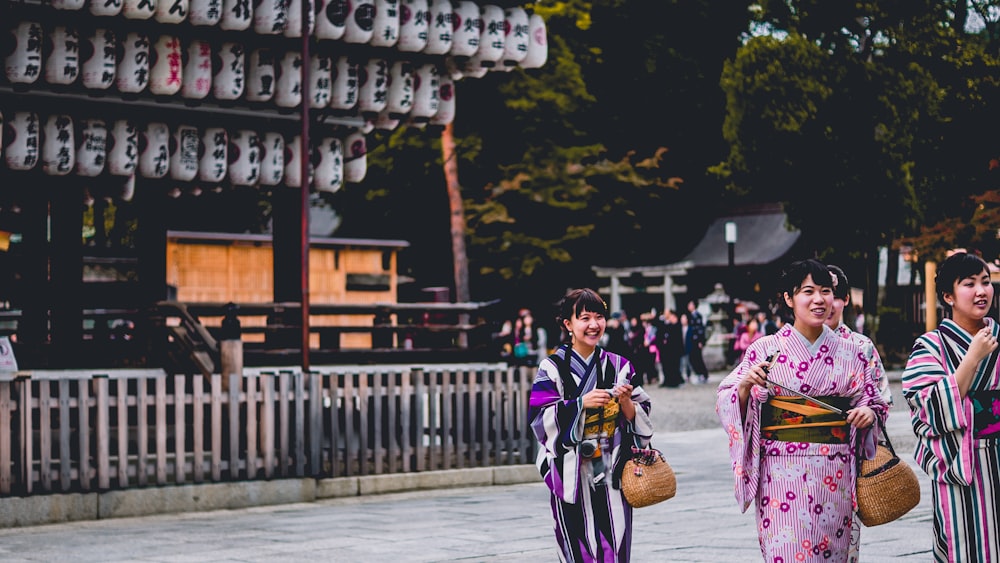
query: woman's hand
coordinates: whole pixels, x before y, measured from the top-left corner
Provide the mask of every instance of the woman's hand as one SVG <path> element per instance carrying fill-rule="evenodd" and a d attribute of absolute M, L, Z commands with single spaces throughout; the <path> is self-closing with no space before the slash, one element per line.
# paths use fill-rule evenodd
<path fill-rule="evenodd" d="M 766 389 L 766 385 L 767 371 L 770 365 L 770 361 L 766 360 L 751 367 L 737 384 L 738 397 L 740 402 L 741 414 L 745 420 L 746 414 L 747 406 L 752 387 L 756 385 Z"/>
<path fill-rule="evenodd" d="M 993 337 L 991 328 L 987 326 L 976 332 L 969 346 L 967 357 L 971 357 L 977 364 L 988 356 L 995 350 L 998 344 L 997 339 Z"/>
<path fill-rule="evenodd" d="M 633 421 L 635 417 L 635 403 L 632 401 L 631 396 L 634 386 L 630 384 L 623 384 L 616 387 L 613 391 L 618 399 L 620 406 L 622 415 L 629 421 Z"/>
<path fill-rule="evenodd" d="M 602 408 L 610 402 L 614 397 L 609 389 L 593 389 L 582 396 L 584 408 Z"/>
<path fill-rule="evenodd" d="M 847 417 L 846 419 L 848 423 L 859 429 L 867 428 L 875 423 L 876 417 L 874 412 L 870 407 L 862 406 L 846 411 Z"/>

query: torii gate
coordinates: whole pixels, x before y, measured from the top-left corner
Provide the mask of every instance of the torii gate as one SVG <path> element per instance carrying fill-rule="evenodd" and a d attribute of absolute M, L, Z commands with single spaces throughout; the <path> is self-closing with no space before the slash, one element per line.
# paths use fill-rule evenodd
<path fill-rule="evenodd" d="M 643 266 L 616 268 L 595 266 L 591 268 L 599 278 L 610 278 L 610 287 L 603 287 L 598 289 L 599 292 L 609 294 L 610 298 L 609 310 L 613 312 L 622 310 L 621 303 L 621 294 L 635 293 L 635 289 L 622 283 L 622 279 L 627 279 L 637 274 L 643 277 L 650 278 L 663 277 L 663 286 L 650 286 L 647 291 L 654 294 L 662 292 L 664 296 L 664 311 L 676 309 L 675 293 L 682 293 L 687 291 L 687 287 L 673 284 L 673 277 L 686 275 L 689 269 L 693 267 L 693 261 L 684 261 L 671 264 L 658 266 Z"/>

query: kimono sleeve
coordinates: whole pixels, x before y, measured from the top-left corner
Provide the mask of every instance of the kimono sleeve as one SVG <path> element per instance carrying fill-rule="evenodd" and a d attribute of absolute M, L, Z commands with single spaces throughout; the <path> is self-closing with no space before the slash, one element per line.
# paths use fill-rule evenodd
<path fill-rule="evenodd" d="M 580 464 L 575 446 L 582 431 L 582 399 L 578 397 L 568 400 L 562 399 L 562 384 L 557 367 L 550 357 L 542 361 L 536 373 L 529 399 L 529 414 L 530 426 L 541 447 L 536 458 L 536 464 L 543 479 L 553 494 L 569 503 L 574 503 L 577 496 Z"/>

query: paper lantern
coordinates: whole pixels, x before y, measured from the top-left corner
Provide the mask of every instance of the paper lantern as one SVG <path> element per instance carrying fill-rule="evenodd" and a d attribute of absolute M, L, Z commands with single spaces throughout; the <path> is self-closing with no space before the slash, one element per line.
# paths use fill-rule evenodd
<path fill-rule="evenodd" d="M 224 42 L 217 53 L 213 53 L 213 76 L 212 81 L 213 95 L 217 100 L 224 101 L 238 100 L 243 94 L 245 86 L 245 53 L 242 43 L 232 42 Z"/>
<path fill-rule="evenodd" d="M 438 112 L 440 79 L 437 66 L 431 63 L 426 63 L 416 68 L 413 74 L 413 103 L 410 113 L 410 117 L 413 122 L 419 124 L 425 123 Z"/>
<path fill-rule="evenodd" d="M 145 178 L 164 178 L 169 171 L 170 159 L 170 132 L 168 126 L 161 122 L 150 122 L 139 134 L 139 152 L 138 173 Z"/>
<path fill-rule="evenodd" d="M 432 55 L 442 55 L 450 52 L 453 43 L 454 23 L 454 9 L 450 0 L 429 0 L 429 17 L 427 43 L 423 52 Z"/>
<path fill-rule="evenodd" d="M 220 23 L 224 6 L 223 5 L 223 0 L 189 0 L 189 5 L 188 22 L 194 26 L 214 26 Z"/>
<path fill-rule="evenodd" d="M 407 61 L 394 61 L 390 68 L 388 97 L 385 110 L 390 118 L 398 120 L 410 112 L 413 106 L 414 94 L 413 65 Z"/>
<path fill-rule="evenodd" d="M 199 158 L 198 179 L 205 182 L 219 183 L 226 177 L 228 160 L 227 152 L 228 146 L 228 136 L 225 129 L 216 127 L 207 127 L 202 133 L 199 151 Z"/>
<path fill-rule="evenodd" d="M 81 45 L 81 56 L 82 62 L 81 83 L 86 89 L 104 90 L 110 88 L 115 82 L 117 49 L 115 35 L 110 29 L 97 28 L 85 37 Z"/>
<path fill-rule="evenodd" d="M 188 99 L 200 100 L 206 98 L 212 90 L 213 66 L 213 56 L 211 44 L 206 40 L 194 39 L 188 45 L 184 56 L 183 79 L 181 90 L 181 96 Z"/>
<path fill-rule="evenodd" d="M 230 137 L 228 152 L 228 175 L 231 184 L 237 186 L 255 186 L 260 179 L 261 157 L 261 142 L 260 137 L 256 131 L 248 130 L 235 130 Z"/>
<path fill-rule="evenodd" d="M 170 158 L 169 169 L 170 177 L 174 180 L 187 182 L 194 180 L 198 172 L 199 164 L 200 134 L 195 126 L 181 125 L 174 132 L 170 144 Z"/>
<path fill-rule="evenodd" d="M 137 130 L 134 124 L 128 120 L 120 119 L 113 123 L 108 136 L 107 147 L 107 167 L 110 174 L 118 176 L 129 176 L 135 172 L 138 158 L 138 143 Z"/>
<path fill-rule="evenodd" d="M 284 182 L 286 186 L 296 188 L 301 186 L 301 136 L 295 136 L 290 141 L 285 142 L 284 161 Z"/>
<path fill-rule="evenodd" d="M 329 56 L 318 54 L 314 54 L 310 56 L 310 65 L 309 76 L 312 86 L 309 90 L 310 102 L 310 108 L 319 109 L 327 107 L 331 101 L 332 79 L 332 62 Z"/>
<path fill-rule="evenodd" d="M 42 169 L 46 174 L 60 176 L 68 174 L 75 168 L 75 151 L 74 126 L 72 118 L 67 115 L 49 115 L 43 127 L 42 146 Z"/>
<path fill-rule="evenodd" d="M 157 22 L 165 24 L 175 24 L 183 22 L 187 17 L 189 6 L 189 0 L 157 0 L 155 8 L 154 16 Z"/>
<path fill-rule="evenodd" d="M 122 11 L 122 0 L 89 0 L 89 12 L 95 16 L 116 16 Z"/>
<path fill-rule="evenodd" d="M 352 183 L 360 183 L 364 178 L 367 171 L 367 156 L 366 138 L 363 132 L 358 131 L 354 131 L 346 137 L 343 144 L 344 149 L 344 181 Z"/>
<path fill-rule="evenodd" d="M 152 46 L 151 52 L 149 89 L 152 94 L 160 96 L 171 96 L 180 91 L 183 80 L 182 48 L 180 41 L 177 37 L 169 35 L 160 35 Z"/>
<path fill-rule="evenodd" d="M 283 34 L 286 37 L 294 38 L 301 37 L 303 24 L 302 4 L 302 0 L 288 0 L 286 22 Z M 308 20 L 306 24 L 308 27 L 308 33 L 311 34 L 315 26 L 315 10 L 309 10 L 307 14 Z M 311 0 L 312 6 L 317 6 L 312 2 L 315 0 Z"/>
<path fill-rule="evenodd" d="M 139 20 L 146 20 L 151 18 L 155 15 L 157 0 L 123 0 L 121 13 L 126 19 Z M 159 0 L 163 2 L 168 0 Z"/>
<path fill-rule="evenodd" d="M 12 170 L 24 171 L 34 169 L 39 159 L 41 125 L 37 114 L 30 112 L 15 112 L 6 124 L 4 139 L 6 145 L 4 156 L 7 167 Z"/>
<path fill-rule="evenodd" d="M 271 100 L 275 91 L 276 72 L 274 55 L 272 49 L 263 48 L 252 50 L 247 61 L 246 99 L 251 102 L 265 102 Z"/>
<path fill-rule="evenodd" d="M 119 196 L 121 200 L 127 202 L 132 200 L 135 192 L 136 178 L 136 174 L 132 174 L 125 178 L 122 184 Z"/>
<path fill-rule="evenodd" d="M 219 27 L 224 30 L 233 31 L 241 31 L 249 29 L 253 21 L 253 11 L 252 0 L 223 0 L 222 16 L 219 22 Z"/>
<path fill-rule="evenodd" d="M 43 57 L 42 52 L 44 41 L 44 34 L 42 26 L 38 22 L 22 21 L 9 31 L 13 37 L 12 43 L 13 47 L 5 59 L 5 71 L 8 82 L 15 84 L 33 84 L 43 72 Z"/>
<path fill-rule="evenodd" d="M 438 98 L 439 102 L 438 106 L 438 110 L 429 122 L 435 125 L 446 125 L 452 122 L 454 118 L 456 109 L 456 102 L 455 98 L 456 94 L 454 80 L 448 75 L 441 75 Z"/>
<path fill-rule="evenodd" d="M 325 40 L 338 40 L 342 38 L 345 32 L 350 2 L 346 0 L 318 0 L 318 9 L 316 15 L 315 27 L 314 34 L 317 39 Z"/>
<path fill-rule="evenodd" d="M 264 134 L 261 144 L 260 159 L 261 159 L 260 184 L 267 186 L 274 186 L 280 184 L 284 178 L 285 158 L 285 142 L 283 136 L 279 133 L 273 132 L 269 132 Z"/>
<path fill-rule="evenodd" d="M 57 10 L 81 10 L 87 2 L 84 0 L 50 0 L 48 5 Z"/>
<path fill-rule="evenodd" d="M 504 9 L 494 4 L 486 4 L 480 7 L 482 24 L 482 29 L 478 49 L 474 56 L 480 65 L 487 68 L 494 68 L 503 57 L 505 50 L 505 35 L 506 18 Z"/>
<path fill-rule="evenodd" d="M 300 68 L 302 61 L 300 53 L 293 51 L 286 51 L 283 56 L 277 68 L 276 85 L 274 100 L 279 107 L 290 108 L 297 107 L 301 102 L 301 75 Z"/>
<path fill-rule="evenodd" d="M 76 30 L 65 26 L 56 26 L 45 37 L 48 52 L 45 58 L 45 79 L 47 83 L 55 85 L 68 85 L 75 82 L 79 74 L 80 40 Z"/>
<path fill-rule="evenodd" d="M 317 191 L 334 193 L 343 186 L 343 149 L 341 140 L 335 137 L 325 137 L 315 149 L 318 153 L 315 165 L 314 186 Z"/>
<path fill-rule="evenodd" d="M 105 167 L 107 152 L 107 126 L 105 121 L 101 119 L 88 118 L 81 121 L 75 160 L 76 173 L 81 176 L 90 177 L 95 177 L 101 174 Z"/>
<path fill-rule="evenodd" d="M 515 67 L 525 58 L 527 54 L 530 35 L 529 30 L 529 16 L 524 8 L 518 6 L 505 9 L 504 31 L 505 35 L 503 56 L 501 58 L 501 65 L 504 69 L 509 70 Z"/>
<path fill-rule="evenodd" d="M 149 41 L 146 35 L 136 32 L 129 32 L 119 46 L 118 60 L 115 80 L 117 89 L 121 92 L 127 94 L 136 94 L 146 89 L 149 78 Z"/>
<path fill-rule="evenodd" d="M 352 110 L 357 104 L 358 98 L 359 71 L 358 65 L 352 62 L 348 56 L 339 56 L 331 72 L 332 81 L 331 95 L 329 107 L 335 110 L 346 111 Z"/>
<path fill-rule="evenodd" d="M 279 35 L 283 33 L 286 27 L 288 17 L 286 0 L 254 0 L 253 13 L 253 28 L 256 33 L 262 35 Z"/>
<path fill-rule="evenodd" d="M 527 52 L 525 58 L 520 62 L 520 66 L 527 69 L 540 68 L 546 62 L 548 53 L 546 25 L 542 17 L 537 14 L 532 14 L 529 18 L 529 39 Z"/>
<path fill-rule="evenodd" d="M 373 117 L 385 108 L 388 95 L 388 76 L 389 64 L 383 59 L 374 58 L 368 60 L 364 66 L 360 68 L 359 77 L 359 109 L 363 115 L 367 114 Z"/>
<path fill-rule="evenodd" d="M 458 80 L 465 77 L 472 78 L 481 78 L 489 72 L 490 68 L 482 64 L 477 54 L 473 57 L 466 59 L 464 63 L 453 60 L 446 61 L 446 66 L 450 68 L 453 79 Z"/>
<path fill-rule="evenodd" d="M 395 114 L 390 113 L 387 109 L 379 113 L 374 119 L 373 124 L 373 128 L 388 131 L 396 130 L 401 122 L 401 118 Z"/>
<path fill-rule="evenodd" d="M 375 12 L 373 20 L 373 32 L 369 45 L 377 47 L 391 47 L 395 46 L 399 38 L 400 19 L 399 6 L 399 0 L 374 0 Z"/>
<path fill-rule="evenodd" d="M 460 0 L 454 4 L 454 12 L 452 20 L 453 28 L 453 35 L 451 48 L 449 52 L 452 56 L 466 58 L 475 55 L 479 48 L 481 38 L 483 34 L 483 19 L 479 6 L 470 0 Z"/>
<path fill-rule="evenodd" d="M 374 31 L 374 25 L 375 9 L 374 0 L 352 0 L 349 4 L 349 9 L 348 16 L 346 20 L 345 31 L 342 38 L 344 42 L 357 44 L 370 42 Z"/>
<path fill-rule="evenodd" d="M 427 46 L 428 32 L 430 25 L 430 13 L 428 0 L 401 0 L 399 8 L 400 14 L 400 24 L 399 37 L 396 47 L 403 52 L 420 52 Z"/>

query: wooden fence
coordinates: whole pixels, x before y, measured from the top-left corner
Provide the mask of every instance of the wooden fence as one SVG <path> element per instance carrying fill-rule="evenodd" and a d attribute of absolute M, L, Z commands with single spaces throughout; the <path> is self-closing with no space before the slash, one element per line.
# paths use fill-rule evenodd
<path fill-rule="evenodd" d="M 155 370 L 121 370 L 104 374 L 85 371 L 53 371 L 0 375 L 0 497 L 297 477 L 334 477 L 399 473 L 532 463 L 536 446 L 528 427 L 527 407 L 532 375 L 529 369 L 499 364 L 456 364 L 452 365 L 323 367 L 307 374 L 295 369 L 246 370 L 242 376 L 169 375 Z"/>

